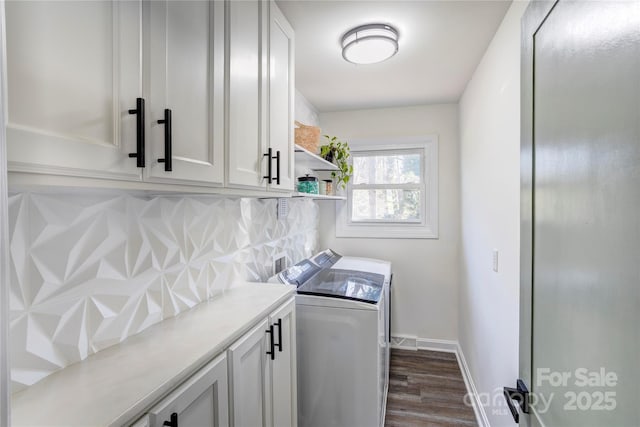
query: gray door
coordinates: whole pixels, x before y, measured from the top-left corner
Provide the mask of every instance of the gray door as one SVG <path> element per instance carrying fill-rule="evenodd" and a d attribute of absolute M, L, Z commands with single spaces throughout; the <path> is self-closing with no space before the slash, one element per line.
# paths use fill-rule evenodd
<path fill-rule="evenodd" d="M 595 1 L 573 2 L 560 0 L 556 3 L 532 3 L 523 20 L 523 190 L 521 372 L 531 392 L 532 415 L 523 417 L 527 425 L 598 427 L 640 427 L 640 1 Z"/>

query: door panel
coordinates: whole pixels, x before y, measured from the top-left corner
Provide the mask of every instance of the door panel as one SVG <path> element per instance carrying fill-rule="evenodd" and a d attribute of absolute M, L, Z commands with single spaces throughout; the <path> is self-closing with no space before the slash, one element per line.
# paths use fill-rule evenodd
<path fill-rule="evenodd" d="M 263 63 L 263 52 L 266 46 L 266 38 L 261 36 L 268 14 L 263 1 L 230 1 L 226 2 L 228 22 L 228 48 L 229 52 L 228 77 L 229 84 L 228 91 L 228 184 L 235 186 L 264 187 L 263 176 L 266 172 L 266 142 L 264 121 L 266 94 L 264 82 L 265 67 Z"/>
<path fill-rule="evenodd" d="M 533 157 L 532 242 L 531 373 L 532 404 L 539 419 L 528 422 L 550 426 L 640 426 L 639 392 L 640 316 L 640 215 L 640 91 L 640 2 L 565 2 L 561 1 L 556 4 L 533 37 Z"/>
<path fill-rule="evenodd" d="M 271 403 L 269 399 L 270 379 L 268 374 L 267 341 L 265 332 L 268 328 L 268 323 L 266 319 L 229 348 L 229 365 L 231 393 L 232 425 L 239 427 L 270 427 L 270 407 Z"/>
<path fill-rule="evenodd" d="M 272 377 L 273 386 L 272 390 L 273 400 L 273 426 L 278 427 L 297 427 L 297 400 L 296 355 L 296 335 L 295 302 L 293 298 L 270 316 L 270 323 L 275 325 L 276 342 L 281 343 L 281 347 L 276 350 L 275 358 L 272 362 Z M 279 321 L 281 326 L 277 326 Z"/>
<path fill-rule="evenodd" d="M 294 82 L 294 34 L 293 30 L 274 2 L 271 3 L 269 51 L 269 143 L 274 152 L 279 151 L 280 157 L 279 184 L 274 182 L 269 188 L 273 189 L 293 191 L 295 176 L 294 169 L 294 138 L 293 134 Z M 275 161 L 273 167 L 276 168 Z"/>
<path fill-rule="evenodd" d="M 224 83 L 223 79 L 224 65 L 224 6 L 222 2 L 172 0 L 167 2 L 155 1 L 148 3 L 150 10 L 149 44 L 150 48 L 149 84 L 150 118 L 148 122 L 150 139 L 150 156 L 146 179 L 151 181 L 184 182 L 195 184 L 222 184 L 224 176 L 223 154 L 224 144 Z M 165 158 L 165 124 L 158 123 L 158 119 L 164 119 L 164 108 L 171 110 L 172 124 L 172 171 L 165 171 L 165 164 L 157 161 Z"/>
<path fill-rule="evenodd" d="M 173 413 L 177 417 L 178 425 L 182 427 L 225 427 L 229 425 L 228 408 L 228 391 L 227 362 L 226 355 L 223 354 L 212 361 L 186 381 L 162 401 L 149 411 L 149 427 L 163 427 L 166 421 L 170 420 Z"/>
<path fill-rule="evenodd" d="M 21 171 L 133 180 L 140 180 L 141 172 L 128 154 L 136 151 L 136 116 L 128 114 L 128 110 L 136 108 L 136 98 L 142 96 L 141 37 L 141 5 L 139 1 L 121 2 L 99 1 L 11 1 L 6 3 L 7 44 L 8 117 L 7 132 L 9 168 L 13 171 Z"/>

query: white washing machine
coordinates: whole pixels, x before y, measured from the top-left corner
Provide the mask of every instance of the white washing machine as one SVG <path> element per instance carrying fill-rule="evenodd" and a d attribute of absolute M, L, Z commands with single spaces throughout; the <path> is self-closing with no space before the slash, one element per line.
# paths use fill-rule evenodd
<path fill-rule="evenodd" d="M 298 410 L 300 427 L 361 427 L 383 426 L 388 385 L 389 347 L 388 308 L 389 286 L 391 278 L 391 265 L 383 261 L 344 257 L 328 250 L 299 263 L 269 280 L 297 286 L 296 304 L 297 326 Z"/>

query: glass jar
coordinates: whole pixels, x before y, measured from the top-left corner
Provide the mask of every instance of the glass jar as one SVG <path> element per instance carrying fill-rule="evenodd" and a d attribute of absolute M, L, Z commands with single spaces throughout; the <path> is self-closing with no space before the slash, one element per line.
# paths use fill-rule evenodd
<path fill-rule="evenodd" d="M 333 195 L 333 184 L 332 180 L 322 180 L 326 183 L 325 185 L 325 189 L 326 195 Z"/>
<path fill-rule="evenodd" d="M 319 193 L 318 178 L 312 176 L 306 175 L 306 176 L 298 178 L 297 190 L 302 193 L 317 194 Z"/>

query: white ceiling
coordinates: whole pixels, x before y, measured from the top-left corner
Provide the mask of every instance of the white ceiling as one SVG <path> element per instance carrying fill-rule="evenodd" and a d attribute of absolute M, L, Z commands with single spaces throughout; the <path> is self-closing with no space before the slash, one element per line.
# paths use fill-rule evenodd
<path fill-rule="evenodd" d="M 296 36 L 296 88 L 321 112 L 356 109 L 457 102 L 510 4 L 508 0 L 494 1 L 431 1 L 425 0 L 401 1 L 324 0 L 279 0 L 277 3 L 294 28 Z M 340 41 L 343 34 L 355 26 L 374 22 L 390 24 L 399 30 L 399 52 L 388 61 L 370 65 L 356 65 L 346 62 L 341 55 Z"/>

